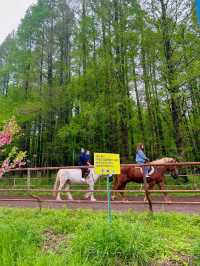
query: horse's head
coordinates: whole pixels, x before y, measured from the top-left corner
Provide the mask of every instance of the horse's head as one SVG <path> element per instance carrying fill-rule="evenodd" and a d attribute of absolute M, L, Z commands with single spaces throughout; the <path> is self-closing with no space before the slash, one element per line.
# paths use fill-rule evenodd
<path fill-rule="evenodd" d="M 167 170 L 165 171 L 170 171 L 171 173 L 171 175 L 175 180 L 178 176 L 178 171 L 176 165 L 169 165 L 171 164 L 175 164 L 178 162 L 173 158 L 166 157 L 152 162 L 152 163 L 158 164 L 156 163 L 160 164 L 168 164 L 165 166 L 163 166 L 163 169 Z"/>

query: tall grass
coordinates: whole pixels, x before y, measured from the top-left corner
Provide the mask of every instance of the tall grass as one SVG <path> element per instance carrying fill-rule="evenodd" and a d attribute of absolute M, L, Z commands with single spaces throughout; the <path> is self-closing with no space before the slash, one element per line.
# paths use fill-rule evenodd
<path fill-rule="evenodd" d="M 32 233 L 28 228 L 24 226 L 20 226 L 0 225 L 0 265 L 2 266 L 15 265 L 21 265 L 23 261 L 27 258 L 32 257 L 36 250 L 36 248 L 39 242 L 39 238 L 38 235 Z"/>
<path fill-rule="evenodd" d="M 164 246 L 162 239 L 160 239 L 158 234 L 153 234 L 145 230 L 144 225 L 137 223 L 129 223 L 120 219 L 110 224 L 101 220 L 94 221 L 91 225 L 87 226 L 82 225 L 77 228 L 74 238 L 71 243 L 69 253 L 69 259 L 70 265 L 92 265 L 96 266 L 123 265 L 139 265 L 137 266 L 149 265 L 159 253 L 163 252 Z"/>
<path fill-rule="evenodd" d="M 14 223 L 14 225 L 0 225 L 0 265 L 3 266 L 60 266 L 66 264 L 66 259 L 62 256 L 57 256 L 53 253 L 45 254 L 40 250 L 41 236 L 29 226 L 21 224 Z"/>
<path fill-rule="evenodd" d="M 199 239 L 200 231 L 200 216 L 192 216 L 177 214 L 154 214 L 154 216 L 150 216 L 146 214 L 137 214 L 132 212 L 124 213 L 113 213 L 113 220 L 112 224 L 107 223 L 107 214 L 104 212 L 97 212 L 82 210 L 42 210 L 41 214 L 37 210 L 9 209 L 0 209 L 0 266 L 126 266 L 138 266 L 161 265 L 174 265 L 188 265 L 188 258 L 192 261 L 190 265 L 200 265 L 199 254 L 200 256 L 200 243 Z"/>

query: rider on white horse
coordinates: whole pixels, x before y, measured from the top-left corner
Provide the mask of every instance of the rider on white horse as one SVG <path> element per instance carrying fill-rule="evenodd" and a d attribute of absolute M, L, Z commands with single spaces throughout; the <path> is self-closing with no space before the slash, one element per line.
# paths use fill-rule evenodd
<path fill-rule="evenodd" d="M 79 159 L 79 165 L 82 166 L 91 166 L 91 159 L 90 152 L 88 149 L 85 153 L 85 151 L 82 147 L 81 150 L 81 151 Z M 82 182 L 85 182 L 85 178 L 88 177 L 88 176 L 90 172 L 91 171 L 87 168 L 81 168 L 82 172 Z"/>
<path fill-rule="evenodd" d="M 68 199 L 71 200 L 73 199 L 71 194 L 69 190 L 70 190 L 70 186 L 74 184 L 81 184 L 83 183 L 82 179 L 82 173 L 81 169 L 60 169 L 57 174 L 56 180 L 54 186 L 54 193 L 56 197 L 57 200 L 61 200 L 60 192 L 66 185 L 66 190 L 68 190 L 67 195 L 68 195 Z M 87 183 L 90 191 L 85 194 L 85 198 L 90 198 L 92 202 L 96 200 L 94 196 L 93 189 L 94 191 L 94 186 L 100 176 L 100 175 L 95 174 L 94 168 L 91 168 L 87 180 L 84 179 L 86 185 Z M 57 191 L 58 189 L 59 191 L 59 192 Z"/>

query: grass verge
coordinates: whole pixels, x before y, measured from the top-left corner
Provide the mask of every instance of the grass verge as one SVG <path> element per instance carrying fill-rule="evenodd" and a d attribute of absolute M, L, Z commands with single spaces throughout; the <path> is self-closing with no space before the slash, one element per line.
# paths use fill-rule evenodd
<path fill-rule="evenodd" d="M 114 212 L 112 225 L 107 222 L 107 216 L 105 212 L 98 212 L 83 210 L 69 210 L 65 209 L 57 210 L 44 209 L 41 213 L 37 210 L 29 209 L 0 209 L 0 266 L 61 266 L 65 265 L 76 266 L 119 266 L 123 266 L 128 265 L 132 266 L 155 265 L 200 265 L 200 216 L 195 215 L 171 214 L 167 214 L 157 213 L 152 216 L 146 213 L 141 214 L 131 212 L 123 213 Z"/>

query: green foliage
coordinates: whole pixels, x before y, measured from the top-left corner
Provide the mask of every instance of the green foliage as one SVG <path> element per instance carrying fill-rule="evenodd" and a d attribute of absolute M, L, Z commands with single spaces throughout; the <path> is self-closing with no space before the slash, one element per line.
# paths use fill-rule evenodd
<path fill-rule="evenodd" d="M 37 265 L 38 266 L 55 265 L 59 266 L 65 264 L 65 259 L 61 256 L 57 256 L 54 254 L 48 253 L 50 254 L 44 254 L 39 250 L 42 240 L 40 235 L 34 230 L 30 226 L 16 223 L 11 225 L 7 225 L 1 224 L 0 227 L 0 264 L 3 266 L 33 266 Z"/>
<path fill-rule="evenodd" d="M 85 226 L 80 226 L 76 231 L 76 235 L 73 239 L 71 243 L 71 248 L 69 252 L 70 256 L 70 265 L 94 265 L 98 266 L 103 265 L 107 266 L 110 265 L 132 265 L 133 262 L 135 266 L 136 265 L 147 265 L 152 259 L 159 250 L 154 250 L 153 240 L 151 236 L 144 233 L 144 229 L 143 226 L 136 223 L 132 224 L 125 222 L 122 220 L 117 220 L 111 225 L 106 222 L 97 220 L 92 224 Z"/>
<path fill-rule="evenodd" d="M 141 214 L 130 212 L 124 213 L 114 212 L 112 225 L 107 222 L 107 214 L 104 212 L 98 212 L 78 210 L 53 210 L 43 209 L 41 213 L 33 209 L 0 209 L 0 262 L 2 266 L 33 266 L 37 265 L 39 266 L 54 265 L 58 266 L 65 265 L 74 266 L 83 265 L 87 266 L 94 265 L 98 266 L 103 265 L 111 266 L 112 265 L 161 265 L 165 263 L 175 263 L 182 265 L 189 265 L 189 261 L 194 265 L 198 265 L 199 259 L 199 228 L 200 220 L 199 216 L 193 216 L 178 214 L 159 214 L 157 213 L 152 216 L 148 214 Z"/>
<path fill-rule="evenodd" d="M 2 266 L 15 265 L 25 265 L 24 263 L 25 261 L 29 261 L 33 256 L 37 249 L 36 248 L 40 241 L 40 240 L 39 236 L 32 231 L 27 226 L 16 224 L 11 225 L 1 224 L 0 229 L 1 234 L 0 239 L 0 263 Z M 29 265 L 33 264 L 31 262 Z"/>
<path fill-rule="evenodd" d="M 200 261 L 200 242 L 199 240 L 195 242 L 193 246 L 192 255 L 194 258 L 193 262 L 195 266 L 196 265 L 199 265 Z"/>
<path fill-rule="evenodd" d="M 20 138 L 19 145 L 26 148 L 32 165 L 38 165 L 75 164 L 77 154 L 82 146 L 88 148 L 92 151 L 113 152 L 121 153 L 121 160 L 133 162 L 134 148 L 138 142 L 145 142 L 146 150 L 150 158 L 155 159 L 162 156 L 175 156 L 184 154 L 184 160 L 199 160 L 200 141 L 198 132 L 199 124 L 199 68 L 199 34 L 189 6 L 189 0 L 180 1 L 180 5 L 172 0 L 161 8 L 162 1 L 154 0 L 150 3 L 146 0 L 144 5 L 139 1 L 121 1 L 117 0 L 105 1 L 90 0 L 86 1 L 76 1 L 77 4 L 67 4 L 65 0 L 46 1 L 38 0 L 37 4 L 30 6 L 15 35 L 9 35 L 0 47 L 0 125 L 14 114 L 26 134 Z M 179 20 L 180 14 L 184 14 Z"/>

